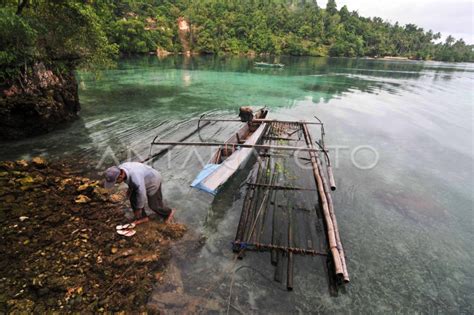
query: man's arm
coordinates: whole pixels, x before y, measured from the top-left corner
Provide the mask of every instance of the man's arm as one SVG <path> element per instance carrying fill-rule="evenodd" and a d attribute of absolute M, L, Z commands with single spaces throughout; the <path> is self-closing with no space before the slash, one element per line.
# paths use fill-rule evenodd
<path fill-rule="evenodd" d="M 132 178 L 129 185 L 130 195 L 130 202 L 136 219 L 140 219 L 145 212 L 144 209 L 147 198 L 145 184 L 143 179 L 134 181 Z"/>

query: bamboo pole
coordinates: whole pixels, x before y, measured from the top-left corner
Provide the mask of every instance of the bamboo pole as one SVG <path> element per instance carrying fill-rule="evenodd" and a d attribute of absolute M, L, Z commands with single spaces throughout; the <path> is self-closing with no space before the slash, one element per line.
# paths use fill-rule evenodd
<path fill-rule="evenodd" d="M 165 154 L 176 145 L 170 145 L 169 147 L 165 148 L 152 155 L 151 155 L 142 161 L 141 162 L 143 163 L 161 156 Z M 178 140 L 178 142 L 182 142 L 182 141 L 186 140 L 196 133 L 198 132 L 205 127 L 210 124 L 210 122 L 206 122 L 201 126 L 198 125 L 197 129 L 192 132 L 189 134 Z M 156 138 L 155 136 L 155 139 L 153 139 L 152 143 L 155 142 Z"/>
<path fill-rule="evenodd" d="M 244 241 L 249 241 L 249 237 L 251 233 L 250 228 L 251 224 L 255 218 L 255 205 L 256 205 L 260 190 L 257 188 L 252 191 L 252 195 L 250 199 L 248 214 L 246 217 L 244 227 L 245 225 L 245 228 L 241 237 Z M 264 159 L 263 162 L 263 166 L 260 166 L 260 167 L 257 174 L 256 181 L 261 181 L 262 175 L 266 170 L 268 163 L 268 159 Z"/>
<path fill-rule="evenodd" d="M 343 270 L 339 252 L 337 246 L 335 234 L 334 227 L 329 210 L 328 203 L 324 189 L 319 168 L 316 162 L 316 156 L 313 151 L 308 154 L 310 155 L 314 178 L 317 186 L 324 217 L 326 224 L 329 246 L 333 259 L 335 270 L 336 275 L 343 276 Z M 309 137 L 309 132 L 306 125 L 302 125 L 304 135 L 307 145 L 311 148 L 313 148 L 313 145 Z"/>
<path fill-rule="evenodd" d="M 275 229 L 277 225 L 277 212 L 278 208 L 277 203 L 277 196 L 276 192 L 272 195 L 273 201 L 272 199 L 273 204 L 272 219 L 272 225 L 271 240 L 271 244 L 275 244 L 276 240 L 276 231 Z M 276 249 L 272 249 L 271 252 L 271 264 L 273 265 L 277 265 L 278 261 L 278 254 Z"/>
<path fill-rule="evenodd" d="M 327 170 L 330 186 L 331 190 L 334 191 L 336 190 L 336 185 L 331 165 L 327 165 Z"/>
<path fill-rule="evenodd" d="M 325 134 L 324 129 L 322 124 L 321 129 L 322 129 L 321 134 L 321 144 L 319 145 L 321 149 L 325 154 L 326 168 L 331 190 L 334 191 L 336 190 L 336 185 L 333 173 L 331 162 L 329 156 L 328 149 L 327 151 L 323 140 Z M 310 139 L 312 142 L 311 138 L 310 136 Z M 322 166 L 321 164 L 321 168 L 322 170 Z"/>
<path fill-rule="evenodd" d="M 199 121 L 217 122 L 233 122 L 246 123 L 239 119 L 218 119 L 206 118 L 202 118 L 204 119 L 199 119 Z"/>
<path fill-rule="evenodd" d="M 276 149 L 280 150 L 289 151 L 318 152 L 322 151 L 319 149 L 305 147 L 283 146 L 266 145 L 250 144 L 226 143 L 204 142 L 187 142 L 165 141 L 155 141 L 150 144 L 153 145 L 159 145 L 182 146 L 220 146 L 226 148 L 252 148 L 260 150 Z"/>
<path fill-rule="evenodd" d="M 316 191 L 315 189 L 311 188 L 288 186 L 272 185 L 260 183 L 247 183 L 247 185 L 254 187 L 268 187 L 269 189 L 276 190 L 290 190 L 309 191 Z"/>
<path fill-rule="evenodd" d="M 321 135 L 321 143 L 320 145 L 321 149 L 325 152 L 326 160 L 326 165 L 328 177 L 329 179 L 330 187 L 332 191 L 336 190 L 336 184 L 335 182 L 331 164 L 328 152 L 325 147 L 325 140 L 324 142 L 325 132 L 324 125 L 320 119 L 316 116 L 313 117 L 320 123 Z"/>
<path fill-rule="evenodd" d="M 282 282 L 283 266 L 283 254 L 284 252 L 280 250 L 278 250 L 277 253 L 277 262 L 275 270 L 274 279 L 275 281 L 280 283 Z M 278 242 L 281 238 L 281 234 L 279 234 L 278 237 Z"/>
<path fill-rule="evenodd" d="M 283 121 L 275 119 L 254 119 L 250 122 L 253 123 L 278 123 L 299 124 L 306 124 L 317 125 L 321 125 L 321 123 L 317 122 L 297 121 L 291 121 L 289 120 Z M 243 123 L 241 120 L 237 119 L 221 119 L 204 118 L 199 120 L 202 121 L 223 122 L 234 122 Z"/>
<path fill-rule="evenodd" d="M 278 250 L 286 253 L 287 252 L 291 252 L 295 254 L 307 255 L 316 256 L 327 256 L 327 253 L 320 252 L 316 250 L 303 248 L 283 246 L 279 245 L 272 244 L 254 243 L 245 243 L 245 246 L 246 244 L 248 250 L 262 251 L 263 250 L 269 251 L 270 250 Z M 243 243 L 241 242 L 233 242 L 237 245 L 241 245 Z"/>
<path fill-rule="evenodd" d="M 270 190 L 266 189 L 264 193 L 261 204 L 260 205 L 257 212 L 256 213 L 252 228 L 250 233 L 251 233 L 248 239 L 247 238 L 247 242 L 252 242 L 250 241 L 256 242 L 258 238 L 257 237 L 258 231 L 255 233 L 257 225 L 259 221 L 261 216 L 264 211 L 267 199 L 269 198 L 269 194 Z"/>
<path fill-rule="evenodd" d="M 257 238 L 257 242 L 260 242 L 260 238 L 261 238 L 264 231 L 266 216 L 267 215 L 271 200 L 275 194 L 275 190 L 271 189 L 272 188 L 267 188 L 267 190 L 271 190 L 269 192 L 269 197 L 267 198 L 265 208 L 262 215 L 262 219 L 260 221 L 259 229 L 259 233 Z M 270 169 L 270 177 L 268 181 L 270 186 L 274 185 L 275 180 L 278 174 L 276 171 L 276 169 L 275 165 L 270 156 L 269 161 Z M 268 172 L 267 170 L 267 174 L 268 176 Z"/>
<path fill-rule="evenodd" d="M 287 273 L 287 290 L 292 292 L 293 288 L 293 277 L 294 265 L 293 252 L 289 250 L 288 254 Z M 291 207 L 287 206 L 288 216 L 288 247 L 292 248 L 293 244 L 293 235 L 292 218 L 292 214 Z"/>
<path fill-rule="evenodd" d="M 254 242 L 259 243 L 260 239 L 265 221 L 265 217 L 268 207 L 270 198 L 273 191 L 267 188 L 264 193 L 260 207 L 262 209 L 258 211 L 260 212 L 261 210 L 261 215 L 257 217 L 256 218 L 256 229 L 254 235 Z M 269 158 L 267 167 L 264 178 L 266 181 L 269 173 L 270 173 L 270 181 L 272 180 L 273 176 L 272 169 L 273 171 L 271 158 Z"/>
<path fill-rule="evenodd" d="M 339 252 L 342 266 L 343 270 L 343 278 L 346 283 L 350 281 L 349 277 L 346 263 L 345 259 L 345 255 L 340 237 L 337 221 L 335 214 L 332 198 L 328 186 L 328 184 L 325 178 L 322 174 L 322 163 L 317 154 L 315 156 L 320 173 L 324 189 L 328 203 L 328 207 L 331 218 L 333 223 L 336 240 L 337 248 Z M 330 168 L 330 161 L 328 155 L 326 155 L 328 170 L 328 174 L 329 180 L 331 183 L 332 168 Z M 321 143 L 323 149 L 325 148 L 324 139 L 325 132 L 324 129 L 324 125 L 321 125 L 321 138 L 322 136 Z M 313 142 L 311 135 L 308 130 L 306 125 L 305 127 L 308 132 L 308 139 L 312 145 Z M 335 191 L 335 182 L 334 185 L 334 189 L 332 185 L 330 189 Z M 334 177 L 332 180 L 334 181 Z"/>
<path fill-rule="evenodd" d="M 333 225 L 336 242 L 338 251 L 339 251 L 342 268 L 343 274 L 343 278 L 346 283 L 350 281 L 350 280 L 345 259 L 345 255 L 340 237 L 337 221 L 335 214 L 332 198 L 328 186 L 327 182 L 325 178 L 321 173 L 322 168 L 322 164 L 318 156 L 315 156 L 317 163 L 318 169 L 319 169 L 324 190 L 328 203 L 328 208 L 329 212 Z M 308 133 L 308 139 L 312 144 L 312 139 L 306 126 L 305 126 Z M 324 141 L 323 143 L 323 149 L 324 147 Z"/>
<path fill-rule="evenodd" d="M 239 222 L 234 243 L 242 241 L 244 236 L 245 228 L 247 223 L 247 219 L 249 215 L 251 202 L 255 192 L 256 186 L 250 186 L 246 193 L 246 197 L 243 204 L 243 208 L 241 216 Z M 256 173 L 252 176 L 256 181 L 259 176 L 262 166 L 263 161 L 260 159 L 258 159 L 258 167 Z M 234 252 L 239 252 L 241 249 L 234 246 Z"/>
<path fill-rule="evenodd" d="M 328 201 L 329 212 L 331 216 L 331 218 L 333 222 L 334 230 L 336 238 L 337 247 L 340 254 L 340 257 L 343 270 L 343 278 L 346 283 L 350 282 L 350 280 L 345 259 L 345 255 L 340 237 L 337 221 L 334 210 L 334 208 L 331 193 L 330 195 L 327 183 L 323 177 L 323 184 L 326 192 L 326 196 Z M 320 160 L 318 161 L 318 165 L 322 168 Z"/>
<path fill-rule="evenodd" d="M 276 236 L 277 216 L 278 207 L 277 204 L 277 192 L 273 190 L 272 194 L 271 203 L 273 206 L 272 212 L 271 233 L 271 244 L 275 244 L 276 240 Z M 278 264 L 278 258 L 279 254 L 277 250 L 276 249 L 272 249 L 270 254 L 271 258 L 271 264 L 275 266 L 279 265 Z M 275 133 L 271 132 L 265 137 L 275 137 Z M 275 167 L 277 162 L 276 163 L 276 158 L 275 161 Z M 279 174 L 278 172 L 278 176 L 279 178 Z"/>
<path fill-rule="evenodd" d="M 273 204 L 272 218 L 271 237 L 271 244 L 275 244 L 276 239 L 276 235 L 277 217 L 278 206 L 277 205 L 277 192 L 274 190 L 272 190 L 271 204 Z M 279 254 L 277 250 L 273 249 L 272 249 L 270 254 L 271 258 L 271 264 L 275 266 L 277 266 L 278 262 L 278 258 Z M 271 137 L 275 137 L 275 133 L 273 132 L 273 128 L 271 128 L 269 133 Z M 275 177 L 279 178 L 279 174 L 278 171 L 276 176 Z M 276 166 L 276 159 L 274 159 L 275 163 L 275 168 Z M 275 182 L 271 184 L 275 186 Z M 269 125 L 273 127 L 273 124 Z M 272 158 L 271 154 L 269 158 Z M 257 185 L 260 183 L 256 183 Z M 269 137 L 269 135 L 266 136 Z"/>

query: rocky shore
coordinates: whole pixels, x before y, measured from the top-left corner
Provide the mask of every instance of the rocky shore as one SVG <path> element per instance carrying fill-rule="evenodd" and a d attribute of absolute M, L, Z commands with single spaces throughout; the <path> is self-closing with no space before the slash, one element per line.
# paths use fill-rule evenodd
<path fill-rule="evenodd" d="M 0 312 L 14 313 L 79 312 L 133 311 L 137 312 L 150 311 L 146 307 L 153 285 L 160 282 L 169 259 L 171 242 L 182 237 L 186 229 L 180 224 L 163 224 L 157 220 L 138 226 L 136 235 L 130 238 L 118 235 L 115 230 L 115 226 L 124 222 L 125 199 L 122 193 L 112 194 L 101 188 L 98 180 L 75 175 L 77 171 L 64 164 L 51 164 L 40 158 L 35 158 L 31 161 L 0 161 L 0 249 L 2 256 L 0 263 Z"/>
<path fill-rule="evenodd" d="M 67 122 L 78 118 L 80 107 L 77 82 L 72 71 L 66 71 L 60 74 L 53 71 L 45 67 L 41 62 L 32 67 L 28 75 L 20 75 L 17 81 L 11 85 L 3 86 L 0 85 L 0 140 L 7 140 L 18 139 L 48 132 Z"/>

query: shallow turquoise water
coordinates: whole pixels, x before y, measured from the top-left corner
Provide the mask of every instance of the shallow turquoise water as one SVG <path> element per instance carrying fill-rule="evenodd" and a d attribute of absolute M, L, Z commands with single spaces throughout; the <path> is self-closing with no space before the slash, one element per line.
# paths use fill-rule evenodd
<path fill-rule="evenodd" d="M 177 139 L 195 127 L 195 119 L 203 113 L 233 118 L 239 105 L 268 105 L 273 117 L 283 119 L 311 119 L 315 114 L 325 122 L 328 142 L 337 164 L 335 173 L 338 189 L 333 196 L 352 281 L 338 297 L 329 296 L 326 279 L 317 260 L 308 258 L 297 260 L 294 292 L 286 293 L 284 285 L 267 280 L 255 271 L 242 269 L 235 276 L 231 311 L 266 313 L 307 312 L 368 312 L 473 313 L 474 307 L 473 157 L 474 66 L 467 64 L 312 58 L 282 58 L 278 61 L 288 65 L 283 69 L 256 69 L 248 58 L 170 57 L 163 60 L 148 57 L 121 61 L 117 69 L 104 72 L 97 77 L 89 73 L 78 73 L 82 107 L 81 120 L 53 133 L 28 140 L 9 143 L 1 158 L 18 158 L 41 154 L 56 158 L 72 156 L 97 161 L 97 170 L 130 156 L 135 159 L 147 156 L 151 140 L 156 136 Z M 181 267 L 184 295 L 194 297 L 205 296 L 226 308 L 230 279 L 218 276 L 231 267 L 233 257 L 230 246 L 237 224 L 244 191 L 240 186 L 245 177 L 245 171 L 232 181 L 214 201 L 202 193 L 190 190 L 188 186 L 210 154 L 209 149 L 177 149 L 153 165 L 163 172 L 165 180 L 165 199 L 179 210 L 177 217 L 206 238 L 203 247 L 190 254 L 177 251 L 175 263 Z M 250 254 L 237 266 L 252 265 L 268 279 L 274 276 L 266 254 Z M 204 130 L 199 137 L 205 140 L 224 140 L 236 130 L 233 124 L 216 124 Z M 369 146 L 377 152 L 379 159 L 375 167 L 367 170 L 359 169 L 356 165 L 366 166 L 375 159 L 372 151 L 357 151 L 357 146 Z M 209 296 L 202 291 L 216 282 L 220 283 Z"/>

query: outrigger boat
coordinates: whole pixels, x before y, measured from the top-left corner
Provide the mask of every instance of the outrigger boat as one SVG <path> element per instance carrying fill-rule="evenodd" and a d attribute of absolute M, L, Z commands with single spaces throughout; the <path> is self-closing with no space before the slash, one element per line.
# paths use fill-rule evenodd
<path fill-rule="evenodd" d="M 260 62 L 256 62 L 253 64 L 257 67 L 275 68 L 283 68 L 284 66 L 284 64 L 276 63 L 270 63 Z"/>
<path fill-rule="evenodd" d="M 253 121 L 267 118 L 268 112 L 266 108 L 259 109 L 257 112 L 253 113 L 250 107 L 241 107 L 240 114 L 241 121 L 246 123 L 236 133 L 224 142 L 224 145 L 218 147 L 203 170 L 200 172 L 192 183 L 191 186 L 214 195 L 218 192 L 219 188 L 247 161 L 251 154 L 252 148 L 246 148 L 236 147 L 236 144 L 245 145 L 254 145 L 259 142 L 264 132 L 266 124 L 258 121 Z"/>
<path fill-rule="evenodd" d="M 176 146 L 217 147 L 209 162 L 193 181 L 192 186 L 215 195 L 221 187 L 247 160 L 255 149 L 258 157 L 246 182 L 247 186 L 241 214 L 233 246 L 234 252 L 242 259 L 244 251 L 269 251 L 271 255 L 271 262 L 275 267 L 275 280 L 281 283 L 284 266 L 287 270 L 287 290 L 293 290 L 294 255 L 308 255 L 325 257 L 322 261 L 333 279 L 328 282 L 337 285 L 350 282 L 349 275 L 331 194 L 336 188 L 331 163 L 324 139 L 325 133 L 323 122 L 315 116 L 317 121 L 268 119 L 268 111 L 265 107 L 253 113 L 249 107 L 242 107 L 240 111 L 240 119 L 199 118 L 197 129 L 177 141 L 152 140 L 151 146 L 167 146 L 158 152 L 148 157 L 145 161 L 158 158 Z M 246 123 L 237 132 L 224 143 L 214 142 L 184 142 L 205 126 L 217 122 Z M 321 136 L 319 141 L 314 141 L 309 130 L 310 125 L 320 127 Z M 309 163 L 310 169 L 305 168 L 301 169 L 301 158 Z M 310 175 L 314 181 L 306 181 L 304 174 Z M 319 235 L 318 230 L 323 231 L 325 235 Z"/>

